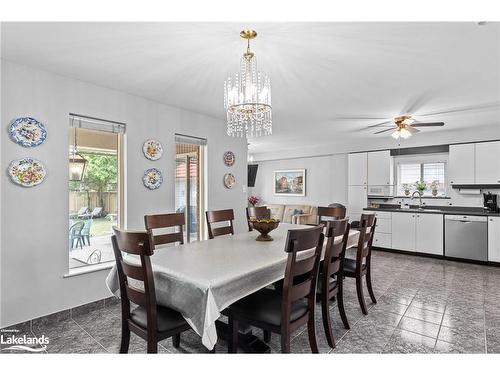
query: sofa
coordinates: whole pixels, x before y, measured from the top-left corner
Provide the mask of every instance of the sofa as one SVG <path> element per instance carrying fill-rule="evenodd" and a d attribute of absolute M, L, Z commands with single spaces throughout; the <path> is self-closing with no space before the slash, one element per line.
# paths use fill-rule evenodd
<path fill-rule="evenodd" d="M 266 204 L 267 208 L 271 210 L 271 218 L 279 220 L 284 223 L 301 224 L 317 224 L 318 217 L 317 216 L 317 207 L 309 205 L 269 204 Z"/>

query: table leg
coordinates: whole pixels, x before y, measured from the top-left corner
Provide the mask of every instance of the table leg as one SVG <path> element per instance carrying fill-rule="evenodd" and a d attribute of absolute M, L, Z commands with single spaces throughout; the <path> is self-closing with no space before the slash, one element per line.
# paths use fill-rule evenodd
<path fill-rule="evenodd" d="M 252 328 L 248 325 L 240 323 L 239 326 L 239 332 L 238 343 L 240 348 L 246 353 L 270 353 L 270 348 L 267 344 L 252 333 Z M 228 333 L 228 327 L 227 323 L 222 322 L 218 320 L 216 324 L 217 333 L 219 338 L 227 341 Z"/>

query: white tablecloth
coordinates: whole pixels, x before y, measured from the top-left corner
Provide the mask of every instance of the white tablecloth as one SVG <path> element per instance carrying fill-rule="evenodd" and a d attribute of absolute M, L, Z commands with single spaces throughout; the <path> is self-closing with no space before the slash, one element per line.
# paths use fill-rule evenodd
<path fill-rule="evenodd" d="M 259 233 L 255 231 L 229 236 L 218 237 L 210 240 L 175 246 L 157 248 L 151 259 L 158 304 L 173 308 L 181 313 L 196 333 L 202 337 L 202 343 L 211 351 L 217 340 L 215 321 L 221 316 L 221 311 L 236 301 L 284 277 L 287 255 L 284 250 L 286 236 L 288 229 L 311 228 L 307 226 L 282 223 L 271 234 L 275 241 L 267 242 L 254 241 Z M 115 265 L 106 279 L 107 286 L 114 295 L 119 296 L 119 283 Z M 349 235 L 348 247 L 356 246 L 360 232 L 352 230 Z"/>

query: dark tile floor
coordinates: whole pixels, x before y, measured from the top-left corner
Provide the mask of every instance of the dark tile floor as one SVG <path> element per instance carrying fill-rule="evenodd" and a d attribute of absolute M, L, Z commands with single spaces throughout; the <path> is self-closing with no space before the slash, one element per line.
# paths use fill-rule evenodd
<path fill-rule="evenodd" d="M 328 345 L 323 331 L 319 304 L 316 314 L 316 327 L 320 353 L 500 353 L 500 268 L 491 267 L 375 251 L 373 255 L 373 281 L 378 303 L 373 305 L 367 297 L 369 312 L 365 317 L 361 312 L 356 297 L 354 280 L 346 279 L 345 303 L 351 329 L 346 331 L 341 323 L 336 304 L 332 304 L 331 310 L 337 346 L 333 351 Z M 90 309 L 74 312 L 69 316 L 63 313 L 54 321 L 41 320 L 19 327 L 28 333 L 47 336 L 51 339 L 46 352 L 53 353 L 118 353 L 120 338 L 120 305 L 116 303 L 105 304 L 97 303 Z M 173 348 L 171 340 L 165 340 L 159 344 L 159 353 L 208 353 L 201 343 L 201 339 L 191 331 L 182 334 L 181 348 Z M 294 335 L 291 346 L 293 353 L 310 353 L 307 331 L 303 329 Z M 130 353 L 145 353 L 146 346 L 144 341 L 132 335 Z M 273 352 L 279 352 L 279 336 L 273 335 L 270 346 Z M 219 340 L 215 351 L 225 353 L 227 349 L 225 341 Z M 261 336 L 261 332 L 256 329 L 256 334 Z"/>

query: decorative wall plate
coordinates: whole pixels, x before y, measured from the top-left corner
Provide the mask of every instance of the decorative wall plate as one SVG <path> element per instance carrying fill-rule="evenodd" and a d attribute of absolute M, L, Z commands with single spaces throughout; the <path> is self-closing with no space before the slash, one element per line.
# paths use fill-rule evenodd
<path fill-rule="evenodd" d="M 235 176 L 231 173 L 226 173 L 223 180 L 224 182 L 224 186 L 229 189 L 233 188 L 236 183 Z"/>
<path fill-rule="evenodd" d="M 9 132 L 11 140 L 21 146 L 26 147 L 35 147 L 43 143 L 47 136 L 47 132 L 44 125 L 42 123 L 31 117 L 21 117 L 14 120 L 9 126 Z"/>
<path fill-rule="evenodd" d="M 160 159 L 163 153 L 163 149 L 162 144 L 158 141 L 150 139 L 150 140 L 145 141 L 143 145 L 143 151 L 144 155 L 147 159 L 155 161 L 156 160 Z"/>
<path fill-rule="evenodd" d="M 226 166 L 230 166 L 234 165 L 235 161 L 235 156 L 233 152 L 232 151 L 228 151 L 224 153 L 223 157 L 224 163 Z"/>
<path fill-rule="evenodd" d="M 151 190 L 153 190 L 158 189 L 161 185 L 163 181 L 163 178 L 161 173 L 158 169 L 154 168 L 152 168 L 145 171 L 143 177 L 143 183 L 145 187 Z"/>
<path fill-rule="evenodd" d="M 24 187 L 32 187 L 42 183 L 46 175 L 46 171 L 44 165 L 39 161 L 30 157 L 26 157 L 26 158 L 15 160 L 11 162 L 8 168 L 8 173 L 10 177 L 13 182 Z"/>

